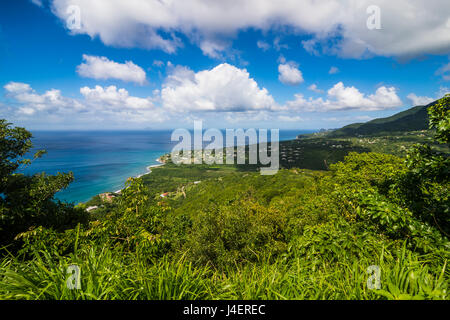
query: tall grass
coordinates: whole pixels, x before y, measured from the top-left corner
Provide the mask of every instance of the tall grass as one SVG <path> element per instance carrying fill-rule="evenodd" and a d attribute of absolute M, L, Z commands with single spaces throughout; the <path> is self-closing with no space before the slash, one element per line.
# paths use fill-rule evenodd
<path fill-rule="evenodd" d="M 372 290 L 367 287 L 367 267 L 375 262 L 370 259 L 364 259 L 350 263 L 327 263 L 325 258 L 320 264 L 315 264 L 300 257 L 281 257 L 274 260 L 269 257 L 263 258 L 258 262 L 226 267 L 219 271 L 206 266 L 196 266 L 189 262 L 184 255 L 176 259 L 168 255 L 157 261 L 149 262 L 138 255 L 131 255 L 119 250 L 102 247 L 92 247 L 88 249 L 79 250 L 77 254 L 65 257 L 46 251 L 35 252 L 34 258 L 23 262 L 14 257 L 7 257 L 0 262 L 0 299 L 41 299 L 48 300 L 79 299 L 83 300 L 110 299 L 136 300 L 143 299 L 185 300 L 192 299 L 370 299 L 447 299 L 448 273 L 445 262 L 437 275 L 429 270 L 430 257 L 420 257 L 409 254 L 405 251 L 396 258 L 380 254 L 375 261 L 381 268 L 381 290 Z M 68 289 L 67 280 L 70 276 L 67 272 L 68 265 L 79 265 L 81 272 L 81 289 Z"/>

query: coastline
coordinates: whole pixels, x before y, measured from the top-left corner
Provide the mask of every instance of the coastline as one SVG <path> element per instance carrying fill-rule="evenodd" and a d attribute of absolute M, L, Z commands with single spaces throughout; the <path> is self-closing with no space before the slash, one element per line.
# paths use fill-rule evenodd
<path fill-rule="evenodd" d="M 138 175 L 132 178 L 139 178 L 143 176 L 151 173 L 152 172 L 151 169 L 152 168 L 163 166 L 165 164 L 161 159 L 162 155 L 155 160 L 160 163 L 159 164 L 151 165 L 146 167 L 147 172 Z M 126 188 L 122 188 L 112 193 L 119 194 L 120 194 L 123 189 L 125 189 Z"/>

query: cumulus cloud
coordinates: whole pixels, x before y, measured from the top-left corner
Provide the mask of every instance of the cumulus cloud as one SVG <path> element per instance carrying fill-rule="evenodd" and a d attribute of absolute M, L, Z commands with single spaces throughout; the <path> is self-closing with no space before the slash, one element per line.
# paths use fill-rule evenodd
<path fill-rule="evenodd" d="M 297 85 L 303 82 L 304 82 L 303 76 L 301 71 L 298 69 L 298 65 L 293 62 L 288 62 L 290 63 L 283 63 L 278 66 L 279 75 L 278 79 L 284 84 L 291 85 Z"/>
<path fill-rule="evenodd" d="M 140 84 L 144 84 L 146 80 L 146 74 L 144 70 L 131 61 L 127 61 L 123 64 L 112 61 L 105 57 L 92 56 L 83 54 L 83 58 L 84 62 L 77 67 L 77 72 L 80 76 L 89 78 L 106 80 L 107 79 L 116 79 L 128 82 L 134 82 Z"/>
<path fill-rule="evenodd" d="M 8 97 L 14 100 L 18 106 L 16 112 L 18 115 L 35 117 L 44 116 L 58 116 L 75 121 L 78 119 L 90 119 L 95 118 L 117 120 L 133 122 L 160 122 L 167 119 L 164 110 L 153 105 L 153 97 L 142 98 L 129 95 L 128 91 L 122 88 L 118 89 L 114 86 L 105 87 L 97 86 L 95 88 L 81 87 L 80 92 L 84 99 L 77 99 L 65 97 L 61 94 L 60 90 L 52 89 L 47 91 L 43 94 L 38 94 L 29 84 L 14 82 L 10 82 L 4 86 Z"/>
<path fill-rule="evenodd" d="M 153 103 L 151 98 L 142 98 L 130 96 L 127 90 L 122 88 L 118 90 L 116 86 L 102 87 L 97 85 L 95 88 L 83 87 L 80 90 L 80 92 L 84 97 L 88 103 L 95 103 L 102 106 L 104 108 L 108 107 L 114 109 L 124 109 L 147 110 L 153 108 Z"/>
<path fill-rule="evenodd" d="M 427 105 L 435 100 L 435 99 L 430 97 L 424 96 L 417 96 L 416 94 L 412 93 L 410 93 L 407 97 L 411 102 L 413 106 L 423 105 Z"/>
<path fill-rule="evenodd" d="M 10 82 L 4 86 L 4 88 L 8 97 L 16 101 L 20 106 L 18 110 L 18 114 L 32 115 L 39 111 L 52 112 L 57 112 L 68 108 L 72 108 L 78 111 L 83 110 L 83 106 L 75 100 L 68 98 L 62 96 L 60 90 L 52 89 L 47 91 L 43 94 L 36 93 L 29 84 L 17 82 Z"/>
<path fill-rule="evenodd" d="M 127 90 L 123 88 L 118 89 L 116 86 L 103 87 L 98 85 L 93 88 L 85 87 L 81 87 L 80 92 L 84 98 L 84 103 L 89 106 L 90 106 L 99 113 L 106 114 L 106 116 L 115 119 L 122 119 L 130 122 L 147 123 L 161 122 L 168 119 L 168 116 L 162 108 L 155 106 L 153 101 L 157 99 L 156 97 L 148 97 L 144 98 L 133 96 L 131 96 Z"/>
<path fill-rule="evenodd" d="M 33 91 L 29 84 L 17 82 L 10 82 L 4 86 L 4 90 L 5 88 L 7 92 L 13 94 L 18 94 L 29 93 Z"/>
<path fill-rule="evenodd" d="M 448 24 L 449 1 L 410 0 L 373 0 L 349 1 L 327 0 L 320 1 L 306 0 L 250 0 L 240 1 L 238 5 L 233 1 L 187 0 L 182 1 L 140 0 L 129 1 L 115 0 L 51 0 L 53 13 L 65 22 L 67 18 L 67 8 L 70 4 L 79 6 L 82 13 L 82 28 L 69 31 L 74 34 L 87 34 L 92 37 L 98 37 L 107 45 L 131 47 L 157 48 L 172 54 L 183 45 L 176 33 L 183 34 L 201 46 L 205 54 L 215 54 L 224 47 L 211 47 L 208 43 L 218 38 L 231 38 L 239 32 L 250 28 L 265 31 L 275 27 L 286 27 L 298 34 L 311 34 L 311 39 L 303 41 L 303 46 L 313 53 L 318 54 L 320 50 L 327 53 L 348 57 L 361 57 L 368 53 L 385 56 L 407 56 L 431 53 L 436 54 L 446 54 L 450 48 L 450 34 Z M 377 5 L 381 10 L 381 30 L 369 30 L 366 23 L 369 16 L 366 10 L 371 5 Z"/>
<path fill-rule="evenodd" d="M 402 100 L 397 96 L 395 87 L 387 87 L 383 86 L 378 88 L 374 94 L 366 95 L 362 93 L 355 87 L 345 87 L 343 83 L 339 82 L 327 91 L 328 99 L 319 98 L 315 99 L 311 98 L 307 99 L 301 94 L 296 94 L 295 99 L 287 102 L 285 106 L 286 110 L 294 110 L 314 112 L 321 111 L 359 110 L 370 111 L 382 110 L 397 107 L 402 105 Z"/>
<path fill-rule="evenodd" d="M 240 69 L 227 63 L 223 63 L 210 70 L 204 70 L 196 73 L 185 67 L 178 66 L 173 69 L 163 85 L 161 92 L 161 99 L 164 108 L 173 111 L 217 111 L 221 112 L 228 111 L 236 111 L 240 112 L 248 110 L 259 110 L 270 109 L 275 106 L 274 100 L 265 88 L 260 88 L 255 80 L 251 78 L 246 69 Z"/>

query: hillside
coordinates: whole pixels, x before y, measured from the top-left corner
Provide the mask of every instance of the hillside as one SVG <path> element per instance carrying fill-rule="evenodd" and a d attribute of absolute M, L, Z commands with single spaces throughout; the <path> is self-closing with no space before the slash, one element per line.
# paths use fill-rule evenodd
<path fill-rule="evenodd" d="M 329 132 L 327 135 L 331 137 L 364 135 L 369 135 L 393 132 L 403 132 L 423 130 L 428 129 L 428 119 L 427 108 L 436 103 L 436 101 L 426 106 L 417 106 L 393 115 L 389 117 L 375 119 L 366 123 L 357 123 L 351 124 L 339 129 Z"/>

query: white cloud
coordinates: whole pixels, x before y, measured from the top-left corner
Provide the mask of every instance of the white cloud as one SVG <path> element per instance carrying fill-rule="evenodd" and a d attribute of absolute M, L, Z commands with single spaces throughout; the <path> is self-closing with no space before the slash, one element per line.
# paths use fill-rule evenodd
<path fill-rule="evenodd" d="M 113 0 L 52 0 L 52 11 L 65 22 L 68 16 L 66 10 L 69 5 L 79 5 L 82 15 L 81 29 L 70 30 L 71 34 L 87 34 L 93 38 L 98 36 L 106 45 L 132 47 L 157 48 L 173 54 L 182 45 L 181 40 L 175 34 L 180 33 L 186 36 L 192 41 L 203 47 L 205 54 L 216 54 L 220 48 L 212 48 L 203 42 L 221 38 L 231 38 L 241 30 L 253 29 L 266 31 L 272 28 L 286 27 L 298 34 L 309 34 L 312 38 L 303 42 L 303 46 L 314 53 L 323 52 L 348 57 L 359 57 L 371 54 L 386 56 L 407 56 L 431 53 L 436 54 L 446 54 L 450 48 L 450 34 L 448 26 L 450 1 L 405 0 L 372 0 L 350 1 L 326 0 L 321 1 L 303 0 L 245 0 L 238 3 L 232 1 L 186 0 L 182 1 L 160 0 L 135 0 L 131 1 Z M 366 10 L 371 4 L 381 7 L 381 30 L 368 30 L 366 22 L 369 17 Z"/>
<path fill-rule="evenodd" d="M 20 104 L 19 113 L 30 115 L 38 111 L 53 112 L 57 112 L 62 109 L 71 108 L 79 110 L 83 109 L 82 105 L 71 99 L 63 97 L 60 91 L 55 89 L 51 89 L 40 95 L 33 90 L 29 84 L 16 82 L 10 82 L 3 87 L 7 92 L 7 96 L 13 99 Z"/>
<path fill-rule="evenodd" d="M 301 71 L 298 69 L 298 65 L 292 62 L 288 62 L 290 63 L 283 63 L 278 66 L 279 75 L 278 79 L 284 84 L 293 85 L 297 85 L 303 82 L 304 82 L 303 76 Z"/>
<path fill-rule="evenodd" d="M 60 90 L 52 89 L 47 91 L 43 94 L 36 93 L 29 84 L 13 82 L 11 82 L 4 86 L 7 92 L 7 96 L 15 101 L 18 105 L 16 112 L 18 116 L 32 116 L 37 119 L 56 116 L 75 122 L 81 119 L 88 121 L 95 119 L 126 122 L 160 122 L 167 119 L 166 112 L 161 108 L 155 107 L 153 103 L 153 97 L 143 98 L 128 95 L 128 91 L 122 88 L 118 89 L 114 86 L 105 87 L 97 86 L 94 88 L 84 87 L 79 90 L 84 99 L 75 99 L 62 96 Z"/>
<path fill-rule="evenodd" d="M 28 107 L 20 107 L 19 109 L 19 113 L 21 113 L 21 114 L 29 116 L 35 114 L 36 110 L 34 108 Z"/>
<path fill-rule="evenodd" d="M 318 56 L 319 54 L 319 52 L 316 47 L 317 45 L 317 40 L 315 39 L 311 39 L 307 40 L 304 40 L 301 42 L 303 47 L 305 50 L 306 51 L 312 55 Z"/>
<path fill-rule="evenodd" d="M 450 94 L 450 88 L 445 87 L 441 86 L 437 92 L 436 92 L 434 97 L 422 96 L 418 96 L 414 93 L 410 93 L 407 97 L 411 102 L 414 106 L 421 105 L 426 105 L 443 97 L 447 94 Z"/>
<path fill-rule="evenodd" d="M 161 91 L 161 96 L 163 107 L 169 110 L 182 112 L 185 111 L 235 111 L 258 110 L 270 109 L 275 106 L 274 100 L 265 88 L 260 88 L 255 80 L 251 78 L 247 70 L 237 68 L 229 64 L 223 63 L 210 70 L 206 70 L 195 73 L 191 70 L 185 67 L 176 66 L 166 80 Z"/>
<path fill-rule="evenodd" d="M 264 41 L 260 40 L 258 41 L 257 42 L 257 47 L 263 50 L 264 51 L 265 51 L 269 50 L 271 46 L 270 45 L 270 44 Z"/>
<path fill-rule="evenodd" d="M 339 71 L 339 69 L 337 68 L 338 67 L 332 66 L 329 71 L 328 73 L 331 74 L 337 74 Z"/>
<path fill-rule="evenodd" d="M 130 96 L 127 90 L 122 88 L 117 90 L 116 86 L 102 87 L 97 85 L 95 88 L 83 87 L 80 89 L 80 93 L 83 95 L 87 102 L 92 104 L 94 103 L 103 106 L 103 108 L 121 109 L 125 109 L 146 110 L 153 108 L 153 103 L 151 98 L 141 98 Z"/>
<path fill-rule="evenodd" d="M 427 105 L 435 100 L 435 99 L 430 97 L 424 96 L 417 96 L 416 94 L 412 93 L 410 93 L 407 97 L 411 102 L 413 106 L 423 105 Z"/>
<path fill-rule="evenodd" d="M 272 114 L 267 111 L 263 110 L 256 110 L 258 111 L 252 110 L 248 110 L 250 111 L 238 112 L 240 113 L 232 112 L 226 112 L 224 113 L 225 117 L 225 120 L 229 123 L 233 124 L 240 123 L 252 123 L 256 122 L 269 121 L 273 118 Z"/>
<path fill-rule="evenodd" d="M 199 46 L 203 53 L 205 55 L 215 59 L 223 59 L 223 57 L 222 52 L 226 50 L 228 46 L 229 45 L 225 42 L 208 39 L 200 42 Z"/>
<path fill-rule="evenodd" d="M 283 122 L 299 122 L 304 121 L 302 120 L 304 119 L 299 116 L 280 115 L 279 114 L 278 119 Z"/>
<path fill-rule="evenodd" d="M 40 7 L 42 7 L 43 3 L 42 4 L 42 0 L 31 0 L 32 3 Z"/>
<path fill-rule="evenodd" d="M 123 64 L 112 61 L 105 57 L 101 57 L 86 55 L 84 53 L 83 58 L 84 62 L 77 67 L 77 71 L 80 76 L 89 78 L 106 80 L 107 79 L 117 79 L 128 82 L 134 82 L 140 84 L 144 84 L 146 80 L 146 74 L 144 70 L 130 61 L 127 61 Z"/>
<path fill-rule="evenodd" d="M 275 50 L 280 51 L 282 49 L 289 49 L 289 46 L 286 44 L 282 44 L 281 41 L 280 37 L 275 37 L 274 42 L 273 40 L 273 45 L 275 49 Z"/>
<path fill-rule="evenodd" d="M 437 75 L 443 76 L 442 77 L 442 79 L 446 81 L 450 81 L 450 63 L 448 63 L 440 68 L 434 73 Z M 450 29 L 449 32 L 450 34 Z"/>
<path fill-rule="evenodd" d="M 83 87 L 80 89 L 80 93 L 85 97 L 84 103 L 92 108 L 98 114 L 102 114 L 107 118 L 111 118 L 115 120 L 119 119 L 123 121 L 139 123 L 148 123 L 161 122 L 167 120 L 168 116 L 163 109 L 154 105 L 153 100 L 157 98 L 149 97 L 145 98 L 130 96 L 128 91 L 122 88 L 118 89 L 116 86 L 102 87 L 97 85 L 95 88 Z"/>
<path fill-rule="evenodd" d="M 182 125 L 189 119 L 200 117 L 215 121 L 225 121 L 229 123 L 244 122 L 242 123 L 266 122 L 268 125 L 274 121 L 285 122 L 297 122 L 306 120 L 298 113 L 304 111 L 315 112 L 353 110 L 371 111 L 388 109 L 402 104 L 394 88 L 379 87 L 374 94 L 366 95 L 353 87 L 345 87 L 341 81 L 328 90 L 326 98 L 306 98 L 300 94 L 295 95 L 295 99 L 279 106 L 265 88 L 261 88 L 245 69 L 241 69 L 224 63 L 212 69 L 195 72 L 185 67 L 178 66 L 169 68 L 169 74 L 161 90 L 154 90 L 150 97 L 139 97 L 131 95 L 126 89 L 113 86 L 104 87 L 100 86 L 80 88 L 81 98 L 70 98 L 63 96 L 59 90 L 54 89 L 48 90 L 41 94 L 37 93 L 28 83 L 11 82 L 5 85 L 6 96 L 16 102 L 6 111 L 12 118 L 28 119 L 40 125 L 44 122 L 79 124 L 83 127 L 97 125 L 106 127 L 116 125 L 122 127 L 128 124 L 147 126 L 153 123 L 166 121 L 170 119 L 172 124 Z"/>
<path fill-rule="evenodd" d="M 29 84 L 17 82 L 10 82 L 3 87 L 10 93 L 14 94 L 18 94 L 30 92 L 32 91 L 32 89 Z"/>
<path fill-rule="evenodd" d="M 309 90 L 310 90 L 316 93 L 324 93 L 324 91 L 320 89 L 319 90 L 316 84 L 313 84 L 309 86 L 308 89 Z"/>
<path fill-rule="evenodd" d="M 395 87 L 387 87 L 383 86 L 378 88 L 375 93 L 367 96 L 362 93 L 355 87 L 345 87 L 343 83 L 339 82 L 327 91 L 328 97 L 325 101 L 323 98 L 312 99 L 314 98 L 307 99 L 301 94 L 296 94 L 295 99 L 286 103 L 285 108 L 289 110 L 299 110 L 312 112 L 321 111 L 357 110 L 371 111 L 387 109 L 397 107 L 402 105 L 401 99 L 397 96 Z"/>

